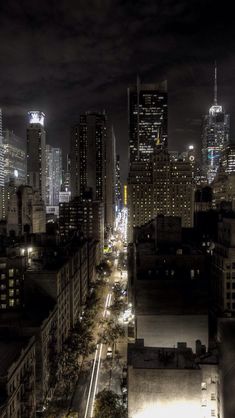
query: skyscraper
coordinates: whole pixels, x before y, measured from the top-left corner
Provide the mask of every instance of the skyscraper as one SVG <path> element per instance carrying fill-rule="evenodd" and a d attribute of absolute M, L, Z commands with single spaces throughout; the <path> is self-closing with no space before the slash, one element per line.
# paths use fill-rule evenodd
<path fill-rule="evenodd" d="M 79 123 L 73 127 L 71 138 L 71 151 L 70 155 L 71 161 L 71 187 L 72 197 L 83 196 L 86 191 L 92 189 L 93 199 L 104 203 L 105 217 L 105 225 L 110 227 L 114 216 L 114 212 L 115 202 L 114 198 L 115 190 L 115 136 L 113 130 L 108 123 L 106 112 L 98 113 L 87 112 L 84 114 L 80 115 Z"/>
<path fill-rule="evenodd" d="M 3 140 L 2 123 L 2 111 L 0 107 L 0 187 L 3 187 L 4 185 L 4 151 Z"/>
<path fill-rule="evenodd" d="M 120 156 L 118 155 L 116 155 L 116 169 L 115 188 L 115 201 L 116 209 L 118 212 L 121 208 L 122 204 L 122 190 L 120 174 Z"/>
<path fill-rule="evenodd" d="M 167 81 L 157 84 L 141 84 L 138 78 L 137 80 L 137 84 L 128 89 L 128 116 L 129 138 L 129 156 L 130 164 L 135 161 L 140 160 L 147 160 L 156 147 L 167 147 L 168 129 L 167 123 L 168 119 L 167 94 Z"/>
<path fill-rule="evenodd" d="M 26 141 L 14 134 L 14 132 L 7 129 L 3 131 L 4 156 L 5 183 L 6 186 L 13 179 L 15 184 L 18 185 L 25 184 L 26 180 Z"/>
<path fill-rule="evenodd" d="M 133 237 L 133 227 L 143 225 L 158 215 L 171 216 L 177 216 L 181 218 L 182 227 L 193 227 L 194 191 L 192 172 L 192 166 L 189 160 L 170 160 L 170 156 L 166 149 L 159 149 L 153 155 L 149 162 L 142 161 L 132 162 L 132 168 L 129 173 L 128 184 L 128 241 L 131 242 Z"/>
<path fill-rule="evenodd" d="M 80 115 L 80 119 L 79 124 L 75 125 L 72 130 L 71 143 L 71 175 L 72 197 L 82 195 L 88 188 L 92 188 L 94 198 L 98 200 L 103 200 L 104 194 L 104 176 L 105 172 L 104 167 L 104 154 L 107 131 L 106 125 L 107 123 L 107 117 L 105 112 L 101 113 L 93 113 L 87 112 L 84 114 Z"/>
<path fill-rule="evenodd" d="M 230 116 L 226 114 L 221 105 L 218 105 L 217 98 L 217 68 L 215 64 L 214 87 L 214 101 L 213 105 L 209 108 L 209 114 L 205 115 L 203 119 L 202 146 L 202 168 L 204 176 L 206 177 L 209 184 L 213 181 L 217 171 L 222 153 L 222 150 L 226 147 L 229 142 Z"/>
<path fill-rule="evenodd" d="M 59 206 L 59 193 L 61 189 L 62 179 L 62 152 L 60 148 L 55 148 L 47 144 L 46 147 L 46 205 L 51 206 Z"/>
<path fill-rule="evenodd" d="M 29 119 L 29 124 L 27 130 L 27 184 L 31 186 L 34 190 L 39 192 L 44 202 L 46 201 L 46 160 L 45 156 L 46 142 L 46 133 L 44 127 L 44 120 L 45 116 L 43 112 L 39 111 L 28 111 Z"/>

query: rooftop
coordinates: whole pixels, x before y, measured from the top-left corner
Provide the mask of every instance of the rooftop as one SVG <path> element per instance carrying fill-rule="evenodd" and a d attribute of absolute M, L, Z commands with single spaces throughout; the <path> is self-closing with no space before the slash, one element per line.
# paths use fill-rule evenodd
<path fill-rule="evenodd" d="M 194 356 L 191 348 L 187 348 L 185 344 L 179 344 L 177 348 L 170 348 L 148 347 L 144 347 L 144 340 L 137 340 L 135 344 L 128 344 L 128 365 L 141 369 L 199 369 L 199 367 L 195 361 L 195 356 Z"/>

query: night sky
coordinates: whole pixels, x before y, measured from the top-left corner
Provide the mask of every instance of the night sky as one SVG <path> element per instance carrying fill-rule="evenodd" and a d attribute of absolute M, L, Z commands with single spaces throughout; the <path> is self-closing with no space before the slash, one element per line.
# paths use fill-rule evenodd
<path fill-rule="evenodd" d="M 137 72 L 144 83 L 153 82 L 168 78 L 169 100 L 169 148 L 183 150 L 188 143 L 200 144 L 200 133 L 201 115 L 207 111 L 213 100 L 213 65 L 216 58 L 218 66 L 218 100 L 231 115 L 232 137 L 234 137 L 235 101 L 235 59 L 234 55 L 235 37 L 235 19 L 228 1 L 186 0 L 145 0 L 122 1 L 118 0 L 57 0 L 19 0 L 0 2 L 0 32 L 1 36 L 0 49 L 0 104 L 4 113 L 4 127 L 14 129 L 16 133 L 25 137 L 27 110 L 38 109 L 45 111 L 48 143 L 62 147 L 67 152 L 69 148 L 70 126 L 78 120 L 79 113 L 89 110 L 107 110 L 114 125 L 117 139 L 117 149 L 121 153 L 123 174 L 127 174 L 127 87 L 135 82 Z"/>

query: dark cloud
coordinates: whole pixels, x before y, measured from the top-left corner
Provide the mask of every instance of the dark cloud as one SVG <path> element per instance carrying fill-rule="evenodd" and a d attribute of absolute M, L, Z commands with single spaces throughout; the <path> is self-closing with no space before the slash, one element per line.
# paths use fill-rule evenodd
<path fill-rule="evenodd" d="M 125 161 L 127 142 L 127 130 L 126 89 L 129 84 L 134 82 L 138 72 L 144 82 L 152 82 L 167 77 L 169 89 L 169 108 L 170 148 L 183 147 L 190 142 L 200 143 L 200 118 L 212 101 L 213 91 L 213 61 L 217 58 L 219 70 L 219 99 L 230 113 L 233 120 L 235 75 L 233 14 L 229 2 L 219 2 L 207 0 L 79 0 L 66 0 L 62 1 L 50 0 L 40 2 L 36 0 L 10 0 L 0 5 L 0 54 L 1 58 L 0 75 L 0 103 L 4 111 L 5 123 L 24 136 L 27 110 L 33 108 L 40 108 L 45 111 L 47 118 L 48 139 L 50 143 L 62 145 L 68 151 L 69 128 L 76 121 L 80 112 L 91 109 L 107 109 L 114 124 L 118 142 L 118 150 L 123 154 L 123 168 L 127 165 Z"/>

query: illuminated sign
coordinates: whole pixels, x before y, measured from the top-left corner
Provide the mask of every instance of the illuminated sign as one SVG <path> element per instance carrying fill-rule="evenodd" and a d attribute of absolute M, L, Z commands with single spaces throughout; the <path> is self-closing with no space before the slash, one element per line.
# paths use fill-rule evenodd
<path fill-rule="evenodd" d="M 29 123 L 32 124 L 39 124 L 43 126 L 44 126 L 44 124 L 45 114 L 43 112 L 39 111 L 30 111 L 28 112 L 29 118 Z"/>
<path fill-rule="evenodd" d="M 18 178 L 18 170 L 16 168 L 14 171 L 14 177 L 17 178 Z"/>

